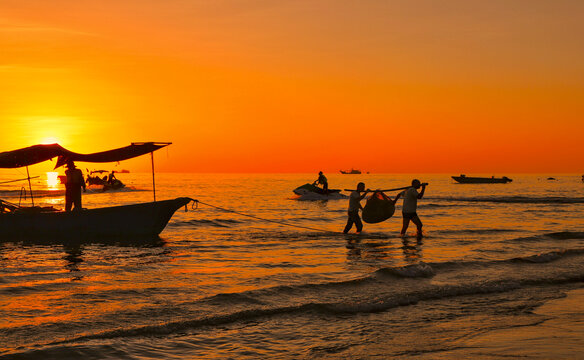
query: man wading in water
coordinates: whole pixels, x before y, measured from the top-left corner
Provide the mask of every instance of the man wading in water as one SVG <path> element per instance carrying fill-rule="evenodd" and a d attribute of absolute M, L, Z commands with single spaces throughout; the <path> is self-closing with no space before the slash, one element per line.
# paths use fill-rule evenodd
<path fill-rule="evenodd" d="M 364 191 L 365 185 L 362 181 L 357 186 L 357 190 L 351 193 L 349 199 L 348 216 L 348 220 L 343 232 L 347 234 L 352 227 L 354 222 L 357 230 L 356 234 L 360 234 L 361 233 L 363 226 L 361 219 L 359 215 L 359 210 L 364 208 L 360 205 L 360 201 L 368 194 L 369 190 L 365 191 L 362 196 L 360 193 Z"/>
<path fill-rule="evenodd" d="M 422 227 L 423 225 L 416 212 L 417 208 L 417 200 L 422 198 L 425 192 L 426 183 L 422 184 L 420 182 L 417 178 L 412 181 L 412 186 L 396 196 L 395 201 L 397 201 L 400 196 L 404 197 L 402 208 L 403 222 L 403 226 L 401 232 L 401 236 L 405 236 L 410 220 L 417 226 L 417 235 L 418 239 L 422 237 Z M 417 189 L 421 188 L 422 186 L 422 190 L 418 193 Z"/>

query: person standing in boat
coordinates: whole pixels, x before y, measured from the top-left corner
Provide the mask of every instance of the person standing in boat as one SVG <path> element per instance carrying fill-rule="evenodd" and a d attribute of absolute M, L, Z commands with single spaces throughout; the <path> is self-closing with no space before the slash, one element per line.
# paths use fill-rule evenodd
<path fill-rule="evenodd" d="M 65 171 L 66 177 L 65 211 L 70 212 L 74 204 L 74 211 L 79 211 L 82 209 L 81 192 L 81 187 L 85 193 L 86 187 L 83 175 L 81 170 L 76 167 L 73 161 L 67 161 L 67 168 L 69 168 Z"/>
<path fill-rule="evenodd" d="M 348 218 L 347 223 L 344 229 L 343 233 L 347 234 L 354 224 L 356 225 L 357 234 L 361 233 L 363 226 L 361 219 L 359 215 L 359 210 L 363 208 L 360 202 L 367 194 L 369 190 L 364 191 L 366 185 L 362 182 L 357 184 L 357 189 L 350 194 L 349 201 L 348 214 Z M 364 193 L 361 195 L 362 191 Z"/>
<path fill-rule="evenodd" d="M 328 181 L 325 175 L 324 175 L 322 171 L 321 172 L 320 170 L 318 179 L 313 183 L 315 184 L 319 184 L 323 186 L 323 190 L 326 195 L 328 192 Z"/>
<path fill-rule="evenodd" d="M 422 237 L 422 227 L 423 225 L 417 214 L 417 200 L 422 198 L 425 192 L 426 183 L 422 184 L 420 182 L 418 179 L 412 180 L 412 186 L 396 196 L 395 200 L 396 202 L 401 195 L 404 199 L 402 207 L 403 224 L 401 232 L 401 236 L 405 236 L 407 229 L 411 220 L 417 227 L 417 237 L 420 238 Z M 417 188 L 418 190 L 421 186 L 422 190 L 418 193 Z"/>

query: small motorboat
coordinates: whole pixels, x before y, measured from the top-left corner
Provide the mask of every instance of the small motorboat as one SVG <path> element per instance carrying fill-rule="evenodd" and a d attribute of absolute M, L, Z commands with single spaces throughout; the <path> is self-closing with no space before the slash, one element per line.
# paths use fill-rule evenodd
<path fill-rule="evenodd" d="M 305 195 L 309 193 L 314 193 L 324 195 L 335 194 L 339 193 L 342 189 L 329 189 L 325 191 L 324 189 L 313 184 L 307 183 L 293 190 L 294 193 L 298 195 Z"/>
<path fill-rule="evenodd" d="M 494 176 L 490 177 L 469 177 L 463 174 L 459 176 L 452 176 L 453 179 L 459 183 L 466 184 L 482 184 L 503 183 L 507 183 L 513 180 L 505 176 L 501 178 L 495 178 Z"/>
<path fill-rule="evenodd" d="M 106 175 L 102 177 L 94 174 L 109 173 L 105 170 L 93 170 L 87 177 L 86 182 L 89 187 L 93 185 L 98 186 L 102 186 L 102 191 L 112 190 L 116 190 L 125 187 L 125 184 L 121 181 L 113 176 L 110 175 L 109 177 Z"/>

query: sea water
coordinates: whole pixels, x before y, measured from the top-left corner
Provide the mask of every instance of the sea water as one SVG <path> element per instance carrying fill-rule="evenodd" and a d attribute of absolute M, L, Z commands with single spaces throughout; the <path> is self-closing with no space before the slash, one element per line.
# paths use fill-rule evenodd
<path fill-rule="evenodd" d="M 547 175 L 510 175 L 512 184 L 457 185 L 448 175 L 327 174 L 330 188 L 351 189 L 361 180 L 371 189 L 406 186 L 414 176 L 429 184 L 424 198 L 418 201 L 418 213 L 424 224 L 424 238 L 417 240 L 413 224 L 405 238 L 401 238 L 401 199 L 393 217 L 379 224 L 365 224 L 362 235 L 340 233 L 346 223 L 348 200 L 299 200 L 291 190 L 316 178 L 316 174 L 156 174 L 156 198 L 162 200 L 186 195 L 201 202 L 178 210 L 158 239 L 103 239 L 63 241 L 40 239 L 0 240 L 0 358 L 32 359 L 65 358 L 103 359 L 218 358 L 338 359 L 410 357 L 431 358 L 579 357 L 583 350 L 583 312 L 575 310 L 584 297 L 584 186 L 579 175 L 553 175 L 558 180 L 547 180 Z M 127 187 L 111 193 L 92 188 L 83 195 L 83 207 L 90 208 L 153 201 L 151 174 L 118 174 Z M 62 186 L 48 186 L 42 177 L 33 180 L 35 205 L 65 207 Z M 14 203 L 31 204 L 20 197 L 20 184 L 0 184 L 0 197 Z"/>

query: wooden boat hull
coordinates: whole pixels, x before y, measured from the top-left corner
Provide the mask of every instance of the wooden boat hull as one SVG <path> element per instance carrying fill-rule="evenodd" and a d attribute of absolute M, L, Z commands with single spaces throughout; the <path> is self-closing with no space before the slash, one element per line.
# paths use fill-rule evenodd
<path fill-rule="evenodd" d="M 156 236 L 161 233 L 174 213 L 181 207 L 189 203 L 192 199 L 185 197 L 169 200 L 144 203 L 67 212 L 20 211 L 0 214 L 0 238 L 13 238 L 45 237 L 56 238 L 115 237 L 127 237 Z"/>
<path fill-rule="evenodd" d="M 502 178 L 488 178 L 474 177 L 470 177 L 452 176 L 453 179 L 458 182 L 464 184 L 482 184 L 503 183 L 507 183 L 512 181 L 513 180 L 506 177 Z"/>

